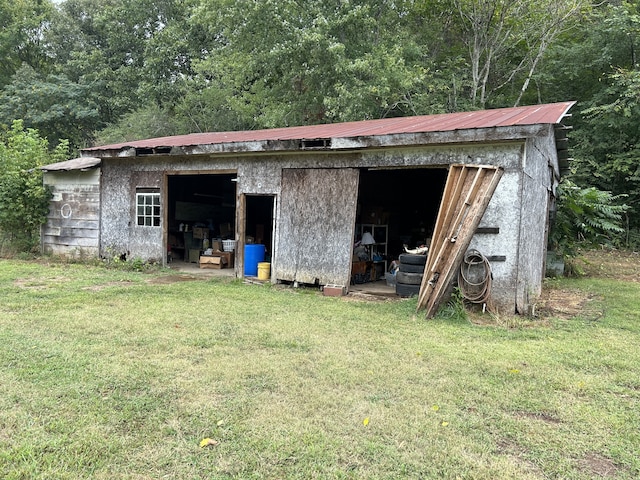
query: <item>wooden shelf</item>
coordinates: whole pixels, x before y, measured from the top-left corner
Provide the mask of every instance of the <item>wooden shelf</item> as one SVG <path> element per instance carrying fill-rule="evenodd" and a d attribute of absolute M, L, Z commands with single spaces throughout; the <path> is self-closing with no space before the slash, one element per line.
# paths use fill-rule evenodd
<path fill-rule="evenodd" d="M 371 259 L 375 264 L 384 263 L 384 272 L 386 272 L 388 267 L 387 255 L 388 255 L 388 224 L 358 224 L 356 230 L 360 238 L 367 231 L 371 233 L 376 243 L 370 246 L 372 258 Z M 374 260 L 378 255 L 383 260 Z"/>

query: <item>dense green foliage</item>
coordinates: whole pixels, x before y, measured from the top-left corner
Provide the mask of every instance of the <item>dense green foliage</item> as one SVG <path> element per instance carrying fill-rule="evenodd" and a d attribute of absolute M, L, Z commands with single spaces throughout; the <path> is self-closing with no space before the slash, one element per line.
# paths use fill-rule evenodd
<path fill-rule="evenodd" d="M 590 248 L 602 245 L 612 245 L 614 236 L 624 234 L 624 229 L 620 226 L 623 214 L 627 211 L 628 207 L 622 204 L 620 196 L 614 196 L 609 192 L 599 190 L 594 187 L 582 188 L 576 185 L 570 180 L 565 180 L 558 188 L 558 194 L 562 207 L 557 212 L 550 240 L 552 247 L 567 256 L 574 257 L 577 252 L 575 248 L 579 245 Z"/>
<path fill-rule="evenodd" d="M 425 1 L 343 0 L 68 0 L 53 4 L 46 0 L 18 2 L 19 7 L 2 0 L 0 12 L 6 11 L 7 34 L 6 65 L 0 77 L 1 97 L 0 121 L 9 124 L 14 118 L 23 118 L 29 127 L 37 127 L 47 139 L 69 138 L 76 147 L 85 145 L 108 126 L 106 138 L 132 135 L 129 126 L 155 112 L 167 121 L 151 122 L 147 135 L 231 129 L 247 129 L 442 112 L 509 105 L 546 99 L 529 93 L 544 59 L 559 37 L 578 28 L 590 11 L 586 0 L 491 0 L 429 0 Z"/>
<path fill-rule="evenodd" d="M 15 121 L 11 129 L 0 136 L 0 250 L 4 248 L 26 251 L 33 249 L 38 245 L 40 226 L 44 221 L 48 212 L 49 193 L 42 183 L 42 172 L 37 167 L 47 164 L 64 160 L 68 152 L 67 142 L 61 142 L 55 150 L 51 153 L 46 139 L 41 138 L 36 130 L 30 129 L 25 130 L 21 121 Z"/>
<path fill-rule="evenodd" d="M 572 110 L 574 130 L 570 137 L 573 155 L 571 180 L 583 188 L 593 187 L 612 194 L 608 198 L 615 204 L 623 200 L 631 208 L 623 215 L 625 231 L 615 239 L 617 243 L 629 246 L 638 246 L 637 233 L 640 228 L 640 166 L 639 158 L 640 116 L 640 79 L 638 71 L 637 49 L 640 44 L 640 17 L 637 3 L 628 2 L 612 2 L 603 5 L 584 18 L 581 28 L 571 30 L 562 38 L 562 42 L 554 47 L 539 77 L 547 83 L 542 92 L 556 91 L 548 100 L 576 99 L 579 104 Z"/>
<path fill-rule="evenodd" d="M 579 101 L 573 111 L 574 183 L 611 192 L 614 199 L 625 193 L 629 205 L 628 228 L 640 229 L 640 192 L 637 156 L 640 119 L 640 82 L 635 51 L 640 40 L 640 18 L 636 3 L 614 0 L 593 4 L 583 0 L 356 0 L 60 0 L 26 0 L 18 2 L 0 1 L 0 124 L 8 125 L 21 118 L 27 128 L 36 128 L 53 145 L 65 137 L 73 148 L 138 138 L 206 131 L 263 128 L 573 100 Z"/>

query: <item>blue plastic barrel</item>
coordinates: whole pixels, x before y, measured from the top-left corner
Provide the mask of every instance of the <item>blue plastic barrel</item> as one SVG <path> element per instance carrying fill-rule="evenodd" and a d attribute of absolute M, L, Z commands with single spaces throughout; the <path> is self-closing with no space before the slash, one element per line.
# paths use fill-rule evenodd
<path fill-rule="evenodd" d="M 244 248 L 244 276 L 257 276 L 258 272 L 258 263 L 263 262 L 265 258 L 265 253 L 266 249 L 265 245 L 259 244 L 247 244 Z"/>

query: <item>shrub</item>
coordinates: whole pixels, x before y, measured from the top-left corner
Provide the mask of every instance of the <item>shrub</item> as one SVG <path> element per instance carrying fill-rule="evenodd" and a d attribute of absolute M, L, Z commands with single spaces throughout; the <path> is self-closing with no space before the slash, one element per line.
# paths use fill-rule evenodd
<path fill-rule="evenodd" d="M 40 137 L 37 131 L 32 129 L 24 129 L 22 121 L 16 119 L 10 129 L 0 136 L 0 248 L 17 252 L 34 251 L 39 244 L 39 229 L 46 219 L 50 197 L 50 192 L 43 186 L 41 166 L 63 160 L 67 157 L 68 146 L 67 142 L 61 142 L 53 152 L 49 152 L 48 141 Z"/>
<path fill-rule="evenodd" d="M 614 195 L 609 192 L 599 190 L 595 187 L 581 188 L 570 180 L 565 179 L 558 188 L 558 207 L 550 234 L 550 246 L 565 258 L 570 258 L 577 255 L 578 246 L 590 247 L 614 244 L 614 237 L 626 232 L 621 225 L 624 213 L 628 210 L 628 206 L 620 202 L 625 195 Z"/>

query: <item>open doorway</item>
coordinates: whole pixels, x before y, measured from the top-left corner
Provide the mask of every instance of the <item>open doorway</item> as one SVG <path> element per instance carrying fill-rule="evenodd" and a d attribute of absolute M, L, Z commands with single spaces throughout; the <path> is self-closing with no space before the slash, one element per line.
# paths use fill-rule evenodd
<path fill-rule="evenodd" d="M 167 260 L 175 262 L 198 263 L 200 255 L 209 248 L 222 248 L 223 240 L 235 240 L 236 196 L 236 173 L 227 172 L 212 174 L 168 174 L 167 179 L 167 197 L 166 201 L 167 215 Z"/>
<path fill-rule="evenodd" d="M 405 245 L 409 248 L 429 245 L 437 217 L 448 172 L 447 167 L 426 167 L 422 168 L 376 169 L 361 169 L 360 174 L 356 223 L 356 242 L 361 241 L 365 233 L 369 232 L 373 238 L 368 241 L 375 241 L 375 245 L 367 249 L 377 271 L 372 275 L 366 273 L 366 279 L 381 279 L 393 260 L 397 260 Z"/>
<path fill-rule="evenodd" d="M 275 195 L 250 195 L 241 195 L 240 202 L 239 236 L 238 248 L 242 249 L 238 256 L 241 268 L 237 276 L 262 277 L 258 273 L 260 263 L 265 262 L 271 263 L 273 252 L 273 246 L 275 207 Z M 264 280 L 271 277 L 270 268 L 268 273 L 263 270 Z"/>
<path fill-rule="evenodd" d="M 270 261 L 273 250 L 273 235 L 275 196 L 271 195 L 246 195 L 246 205 L 245 244 L 256 244 L 265 245 L 265 261 Z"/>

